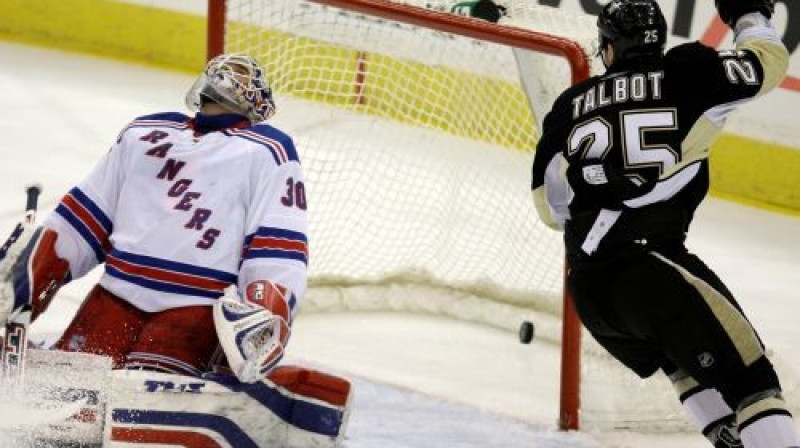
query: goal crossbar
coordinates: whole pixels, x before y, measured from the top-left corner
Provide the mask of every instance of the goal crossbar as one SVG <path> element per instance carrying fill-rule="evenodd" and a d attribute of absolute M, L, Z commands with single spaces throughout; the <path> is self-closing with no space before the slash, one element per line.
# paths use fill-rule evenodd
<path fill-rule="evenodd" d="M 590 66 L 582 48 L 574 41 L 530 30 L 507 26 L 503 26 L 487 21 L 459 16 L 449 13 L 426 9 L 411 5 L 388 2 L 384 0 L 309 0 L 309 1 L 329 6 L 344 8 L 353 11 L 405 23 L 505 45 L 512 47 L 523 48 L 565 58 L 571 69 L 572 82 L 576 83 L 588 77 L 590 73 Z"/>

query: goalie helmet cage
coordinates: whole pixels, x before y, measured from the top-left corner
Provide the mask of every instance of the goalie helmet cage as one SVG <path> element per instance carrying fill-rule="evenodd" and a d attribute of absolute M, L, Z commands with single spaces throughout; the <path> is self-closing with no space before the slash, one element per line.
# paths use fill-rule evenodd
<path fill-rule="evenodd" d="M 356 114 L 378 116 L 386 120 L 435 129 L 440 133 L 455 134 L 456 143 L 468 138 L 504 150 L 515 165 L 526 164 L 524 173 L 529 173 L 536 128 L 553 97 L 569 84 L 578 82 L 591 75 L 586 46 L 569 39 L 514 26 L 500 25 L 433 9 L 385 0 L 208 0 L 208 59 L 223 52 L 248 52 L 264 64 L 275 93 L 340 107 Z M 511 329 L 522 321 L 531 309 L 544 309 L 563 318 L 552 339 L 561 342 L 561 381 L 559 426 L 563 429 L 579 429 L 581 326 L 563 285 L 563 247 L 548 249 L 540 242 L 533 247 L 521 245 L 527 251 L 548 251 L 550 272 L 556 264 L 557 274 L 550 273 L 546 282 L 525 271 L 533 283 L 546 283 L 544 292 L 530 293 L 528 286 L 518 287 L 513 279 L 501 278 L 487 287 L 486 277 L 494 279 L 491 272 L 482 272 L 470 279 L 449 272 L 441 275 L 429 266 L 385 269 L 380 275 L 368 270 L 364 283 L 402 281 L 413 275 L 423 284 L 443 285 L 483 296 L 488 289 L 499 290 L 492 299 L 506 305 L 507 323 L 488 322 Z M 493 69 L 529 60 L 524 56 L 544 54 L 560 60 L 564 67 L 559 84 L 545 99 L 536 93 L 543 86 L 529 86 L 519 73 L 515 79 L 489 74 L 482 68 L 465 67 L 477 55 L 496 52 L 501 47 L 513 57 L 485 64 Z M 452 74 L 471 83 L 454 89 L 488 90 L 490 94 L 478 115 L 512 125 L 493 132 L 485 130 L 495 124 L 475 126 L 469 113 L 475 111 L 475 105 L 460 104 L 455 108 L 464 113 L 438 118 L 443 109 L 453 108 L 453 97 L 432 98 L 453 82 Z M 351 285 L 359 282 L 358 274 L 325 271 L 317 260 L 328 255 L 314 244 L 326 244 L 326 236 L 315 236 L 315 221 L 334 221 L 327 217 L 315 218 L 312 212 L 309 227 L 312 258 L 309 286 Z M 423 94 L 408 95 L 396 87 L 385 88 L 383 77 L 389 73 L 395 79 L 425 74 L 425 85 L 443 85 Z M 440 42 L 453 47 L 424 61 L 419 55 Z M 315 188 L 324 189 L 313 168 L 307 174 L 309 198 Z M 393 41 L 403 42 L 411 32 L 422 35 L 421 40 L 393 46 Z M 318 162 L 308 162 L 303 142 L 296 141 L 306 167 Z M 549 296 L 551 303 L 536 304 L 531 295 Z M 503 204 L 508 208 L 532 208 L 528 195 L 526 204 Z M 308 52 L 308 59 L 287 61 L 300 52 Z M 339 173 L 333 155 L 324 161 Z M 384 99 L 385 95 L 405 95 L 400 105 L 397 99 Z M 537 339 L 543 333 L 540 319 L 531 319 L 537 322 Z M 343 58 L 354 61 L 349 68 L 341 69 Z M 510 100 L 519 101 L 520 89 L 524 89 L 522 107 Z M 317 208 L 330 201 L 325 197 L 314 203 Z M 388 197 L 383 201 L 402 202 L 402 197 Z M 528 223 L 536 220 L 535 214 L 521 218 Z M 536 223 L 538 233 L 545 234 L 549 231 Z M 400 139 L 397 133 L 388 135 L 385 140 Z M 405 235 L 389 235 L 388 239 L 405 239 Z M 390 244 L 382 251 L 393 251 L 397 247 Z M 406 66 L 397 62 L 405 59 L 412 60 Z M 342 81 L 344 86 L 334 86 L 334 80 Z M 466 98 L 456 92 L 459 102 Z M 499 113 L 497 107 L 509 109 Z M 371 304 L 366 309 L 380 308 Z M 523 126 L 512 128 L 521 121 Z M 510 83 L 514 92 L 508 93 Z"/>

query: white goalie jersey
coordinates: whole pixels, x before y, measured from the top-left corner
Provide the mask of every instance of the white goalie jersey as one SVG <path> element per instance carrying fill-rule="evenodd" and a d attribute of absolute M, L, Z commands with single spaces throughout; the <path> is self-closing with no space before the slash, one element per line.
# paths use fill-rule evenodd
<path fill-rule="evenodd" d="M 86 179 L 67 193 L 43 225 L 58 232 L 57 254 L 69 262 L 72 278 L 80 277 L 99 263 L 105 263 L 100 285 L 144 311 L 151 312 L 191 305 L 212 305 L 230 283 L 241 287 L 252 281 L 265 280 L 281 285 L 301 297 L 305 290 L 308 255 L 306 233 L 307 224 L 304 180 L 298 156 L 290 137 L 266 123 L 229 128 L 205 134 L 196 133 L 195 120 L 179 113 L 164 113 L 138 118 L 125 128 L 109 151 Z M 297 300 L 294 295 L 287 298 L 293 315 Z"/>

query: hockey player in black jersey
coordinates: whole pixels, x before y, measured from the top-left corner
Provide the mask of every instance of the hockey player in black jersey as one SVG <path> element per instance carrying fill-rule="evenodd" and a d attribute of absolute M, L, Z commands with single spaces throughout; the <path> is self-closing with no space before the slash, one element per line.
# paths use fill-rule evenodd
<path fill-rule="evenodd" d="M 715 447 L 778 448 L 800 446 L 799 440 L 781 394 L 779 381 L 758 335 L 725 285 L 700 259 L 686 250 L 684 241 L 696 208 L 706 195 L 709 187 L 708 153 L 729 112 L 777 86 L 787 70 L 788 54 L 770 22 L 775 0 L 716 0 L 719 15 L 734 31 L 735 49 L 720 52 L 696 42 L 680 45 L 664 53 L 667 33 L 666 20 L 655 0 L 613 0 L 604 7 L 597 20 L 600 37 L 599 54 L 608 71 L 567 89 L 555 102 L 544 123 L 533 166 L 532 185 L 536 207 L 543 222 L 556 229 L 563 230 L 569 266 L 567 281 L 583 324 L 612 355 L 643 378 L 663 369 L 675 385 L 682 403 Z"/>

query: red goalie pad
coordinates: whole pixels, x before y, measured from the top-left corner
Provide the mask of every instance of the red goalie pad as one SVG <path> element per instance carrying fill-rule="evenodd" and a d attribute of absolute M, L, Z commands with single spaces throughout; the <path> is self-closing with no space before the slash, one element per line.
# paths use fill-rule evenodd
<path fill-rule="evenodd" d="M 267 380 L 296 394 L 305 397 L 314 398 L 336 406 L 346 406 L 352 386 L 348 380 L 318 371 L 294 366 L 278 366 L 269 373 Z"/>

